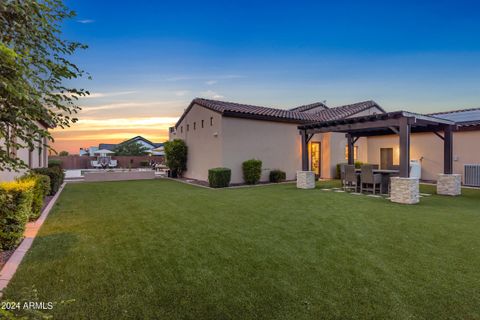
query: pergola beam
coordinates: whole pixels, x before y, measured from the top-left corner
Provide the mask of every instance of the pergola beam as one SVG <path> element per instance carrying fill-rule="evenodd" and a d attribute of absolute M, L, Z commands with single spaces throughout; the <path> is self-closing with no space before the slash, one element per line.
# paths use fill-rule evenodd
<path fill-rule="evenodd" d="M 326 127 L 307 128 L 307 134 L 321 133 L 332 132 L 348 132 L 353 134 L 356 130 L 381 129 L 392 127 L 395 127 L 399 125 L 399 119 L 386 119 L 388 120 L 377 121 L 373 121 L 353 123 L 333 125 L 325 126 Z M 411 117 L 406 119 L 412 119 L 409 121 L 414 121 Z"/>

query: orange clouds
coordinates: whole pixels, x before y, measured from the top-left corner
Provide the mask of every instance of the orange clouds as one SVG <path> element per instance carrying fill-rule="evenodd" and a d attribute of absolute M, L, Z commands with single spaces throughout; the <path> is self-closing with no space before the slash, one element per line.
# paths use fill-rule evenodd
<path fill-rule="evenodd" d="M 162 142 L 168 139 L 168 128 L 174 125 L 179 117 L 136 117 L 132 118 L 91 119 L 81 119 L 70 128 L 53 130 L 52 134 L 55 140 L 53 147 L 58 151 L 65 150 L 75 155 L 79 152 L 79 148 L 84 147 L 95 146 L 101 143 L 117 143 L 138 135 L 140 135 L 154 142 Z"/>

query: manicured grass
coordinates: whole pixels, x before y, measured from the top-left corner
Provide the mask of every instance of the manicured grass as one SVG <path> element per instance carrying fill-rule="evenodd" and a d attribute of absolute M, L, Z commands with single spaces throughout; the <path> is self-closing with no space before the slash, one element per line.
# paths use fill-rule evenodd
<path fill-rule="evenodd" d="M 35 285 L 42 301 L 76 300 L 72 303 L 55 307 L 52 314 L 58 319 L 334 319 L 472 319 L 480 317 L 480 191 L 464 190 L 464 196 L 456 198 L 437 196 L 423 197 L 419 205 L 409 206 L 394 204 L 382 199 L 318 190 L 299 190 L 292 184 L 223 190 L 211 190 L 163 180 L 70 184 L 66 188 L 6 292 L 8 299 L 19 299 L 22 289 Z M 433 193 L 433 187 L 424 187 L 422 191 Z"/>

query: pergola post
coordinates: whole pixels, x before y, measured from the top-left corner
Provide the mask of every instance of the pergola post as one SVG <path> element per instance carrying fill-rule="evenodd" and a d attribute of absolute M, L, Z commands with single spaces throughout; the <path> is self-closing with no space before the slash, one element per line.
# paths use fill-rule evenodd
<path fill-rule="evenodd" d="M 297 188 L 304 189 L 315 189 L 315 174 L 313 171 L 309 171 L 308 146 L 308 142 L 313 135 L 309 136 L 305 130 L 300 130 L 301 137 L 302 167 L 302 171 L 297 171 Z"/>
<path fill-rule="evenodd" d="M 303 171 L 307 171 L 309 170 L 308 151 L 308 137 L 306 133 L 306 130 L 301 130 L 301 138 L 302 142 L 301 142 L 302 162 L 302 169 Z"/>
<path fill-rule="evenodd" d="M 348 160 L 348 164 L 350 165 L 354 165 L 354 142 L 353 138 L 351 134 L 346 134 L 347 140 L 347 146 Z"/>
<path fill-rule="evenodd" d="M 453 174 L 453 125 L 448 125 L 444 127 L 444 133 L 443 137 L 444 145 L 444 170 L 443 174 L 439 174 L 437 180 L 437 193 L 443 195 L 457 196 L 461 194 L 461 174 Z"/>
<path fill-rule="evenodd" d="M 399 176 L 407 179 L 410 175 L 410 132 L 411 128 L 407 118 L 404 117 L 399 119 L 399 150 L 400 154 L 399 169 Z"/>
<path fill-rule="evenodd" d="M 452 174 L 453 172 L 453 131 L 452 126 L 446 126 L 444 130 L 444 174 Z"/>

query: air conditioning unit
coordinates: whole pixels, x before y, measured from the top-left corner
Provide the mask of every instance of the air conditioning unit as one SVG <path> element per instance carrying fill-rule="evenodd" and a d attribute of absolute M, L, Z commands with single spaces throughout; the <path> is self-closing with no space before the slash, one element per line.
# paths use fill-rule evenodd
<path fill-rule="evenodd" d="M 475 186 L 480 187 L 480 164 L 467 164 L 465 165 L 464 166 L 464 184 L 468 186 Z"/>

